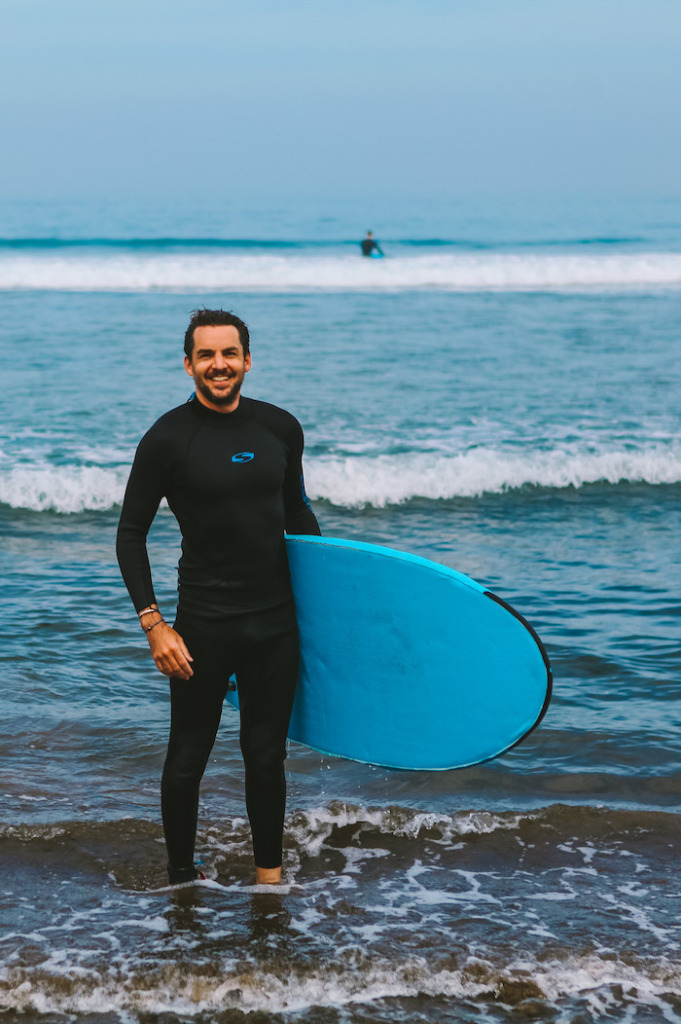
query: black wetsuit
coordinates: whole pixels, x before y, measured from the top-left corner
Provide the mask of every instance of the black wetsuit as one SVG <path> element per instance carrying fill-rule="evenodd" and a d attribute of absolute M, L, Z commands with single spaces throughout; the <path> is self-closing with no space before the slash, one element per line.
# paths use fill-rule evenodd
<path fill-rule="evenodd" d="M 298 637 L 283 533 L 320 534 L 319 527 L 305 495 L 302 471 L 303 432 L 297 420 L 281 408 L 242 397 L 234 413 L 218 413 L 195 399 L 161 417 L 140 442 L 128 482 L 118 531 L 117 552 L 122 575 L 138 612 L 155 601 L 145 539 L 163 496 L 180 524 L 183 551 L 179 564 L 179 603 L 175 626 L 193 658 L 191 679 L 171 679 L 171 731 L 162 784 L 162 807 L 171 878 L 192 877 L 199 785 L 218 727 L 229 675 L 236 672 L 241 712 L 241 744 L 246 770 L 246 798 L 257 866 L 265 868 L 280 865 L 285 796 L 285 743 L 298 669 Z"/>
<path fill-rule="evenodd" d="M 377 242 L 371 238 L 364 238 L 361 243 L 362 255 L 369 258 L 376 249 L 380 255 L 384 255 Z"/>

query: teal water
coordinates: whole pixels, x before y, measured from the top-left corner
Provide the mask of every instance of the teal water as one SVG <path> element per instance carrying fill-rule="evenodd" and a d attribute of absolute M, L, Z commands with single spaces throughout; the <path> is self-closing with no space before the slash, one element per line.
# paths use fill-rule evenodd
<path fill-rule="evenodd" d="M 0 342 L 4 356 L 0 472 L 5 680 L 2 699 L 4 786 L 0 799 L 7 922 L 0 979 L 0 1005 L 31 1020 L 259 1020 L 341 1021 L 581 1019 L 680 1020 L 678 852 L 681 472 L 678 336 L 681 301 L 681 219 L 674 203 L 618 208 L 572 203 L 551 210 L 487 208 L 396 211 L 380 237 L 389 259 L 363 264 L 351 243 L 369 225 L 317 210 L 247 215 L 226 207 L 211 223 L 205 211 L 109 209 L 14 210 L 0 234 Z M 555 675 L 554 701 L 540 729 L 497 762 L 443 775 L 383 771 L 290 747 L 286 868 L 291 887 L 278 896 L 252 891 L 236 718 L 227 710 L 203 790 L 199 842 L 212 882 L 176 898 L 164 891 L 157 790 L 167 727 L 166 683 L 154 670 L 115 565 L 113 543 L 122 489 L 137 440 L 156 417 L 189 396 L 180 350 L 188 312 L 203 303 L 235 309 L 251 326 L 254 362 L 246 393 L 290 408 L 306 428 L 306 484 L 325 534 L 390 545 L 441 561 L 483 582 L 528 617 L 547 647 Z M 171 515 L 161 509 L 149 545 L 162 606 L 172 613 L 178 537 Z"/>

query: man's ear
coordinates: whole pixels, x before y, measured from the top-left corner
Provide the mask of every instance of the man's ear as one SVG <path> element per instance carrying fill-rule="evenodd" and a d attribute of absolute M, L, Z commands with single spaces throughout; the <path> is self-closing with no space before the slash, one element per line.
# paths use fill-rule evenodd
<path fill-rule="evenodd" d="M 190 360 L 185 354 L 184 361 L 184 367 L 187 374 L 193 378 L 194 377 L 192 365 Z"/>

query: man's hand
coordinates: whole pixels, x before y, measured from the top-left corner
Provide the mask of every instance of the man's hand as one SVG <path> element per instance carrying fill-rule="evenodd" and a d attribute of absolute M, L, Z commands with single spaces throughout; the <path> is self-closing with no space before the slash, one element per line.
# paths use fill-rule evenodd
<path fill-rule="evenodd" d="M 181 636 L 166 622 L 162 622 L 147 633 L 147 637 L 155 664 L 160 672 L 167 676 L 186 680 L 192 677 L 193 671 L 191 666 L 192 658 Z"/>

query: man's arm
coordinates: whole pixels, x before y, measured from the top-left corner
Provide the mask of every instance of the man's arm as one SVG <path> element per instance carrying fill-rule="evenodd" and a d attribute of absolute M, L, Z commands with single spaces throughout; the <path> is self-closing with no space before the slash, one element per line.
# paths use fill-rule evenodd
<path fill-rule="evenodd" d="M 120 570 L 136 611 L 140 611 L 156 602 L 146 544 L 146 539 L 165 489 L 164 482 L 164 461 L 153 439 L 147 434 L 142 440 L 137 450 L 126 489 L 118 528 L 116 549 Z"/>
<path fill-rule="evenodd" d="M 302 461 L 304 441 L 302 428 L 296 419 L 290 438 L 291 452 L 288 464 L 284 484 L 285 518 L 285 530 L 287 534 L 314 535 L 321 535 L 321 530 L 305 492 Z"/>
<path fill-rule="evenodd" d="M 163 619 L 156 602 L 146 544 L 147 535 L 165 491 L 166 461 L 154 440 L 147 433 L 139 445 L 126 489 L 118 530 L 116 548 L 120 570 L 147 638 L 157 668 L 165 675 L 187 679 L 193 674 L 190 663 L 192 659 L 182 639 Z"/>

